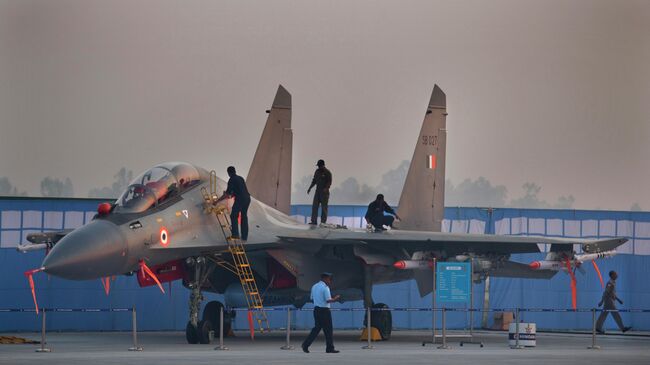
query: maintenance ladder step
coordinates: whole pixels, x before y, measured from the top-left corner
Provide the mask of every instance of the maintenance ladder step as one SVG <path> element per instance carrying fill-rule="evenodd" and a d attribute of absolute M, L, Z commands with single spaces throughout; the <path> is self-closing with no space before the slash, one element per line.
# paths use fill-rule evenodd
<path fill-rule="evenodd" d="M 258 289 L 253 272 L 242 241 L 238 238 L 232 238 L 231 223 L 225 209 L 216 206 L 218 198 L 216 172 L 210 171 L 210 193 L 205 187 L 201 189 L 202 194 L 206 203 L 206 212 L 210 212 L 214 213 L 218 221 L 232 257 L 235 270 L 240 280 L 248 304 L 248 308 L 254 310 L 253 314 L 261 332 L 267 331 L 270 327 L 266 313 L 263 309 L 263 302 Z"/>

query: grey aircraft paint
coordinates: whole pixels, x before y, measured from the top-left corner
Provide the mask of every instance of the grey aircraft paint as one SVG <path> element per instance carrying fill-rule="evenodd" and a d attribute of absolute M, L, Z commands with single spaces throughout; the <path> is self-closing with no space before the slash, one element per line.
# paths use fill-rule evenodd
<path fill-rule="evenodd" d="M 246 181 L 249 192 L 259 200 L 276 209 L 286 214 L 290 212 L 292 145 L 293 134 L 291 127 L 291 94 L 280 84 L 275 96 L 266 124 L 253 159 Z"/>
<path fill-rule="evenodd" d="M 426 259 L 455 260 L 473 256 L 477 279 L 489 276 L 511 276 L 531 278 L 550 278 L 556 271 L 532 270 L 526 265 L 508 261 L 511 253 L 540 253 L 538 244 L 549 244 L 573 256 L 573 245 L 580 245 L 585 253 L 612 250 L 627 241 L 623 238 L 593 240 L 462 234 L 421 231 L 423 227 L 439 230 L 444 202 L 442 184 L 419 184 L 417 174 L 427 167 L 423 156 L 437 153 L 436 177 L 427 175 L 436 181 L 444 181 L 444 141 L 445 95 L 436 85 L 424 122 L 401 200 L 400 214 L 404 220 L 403 225 L 414 230 L 390 230 L 379 233 L 336 227 L 318 227 L 298 223 L 286 214 L 290 187 L 291 149 L 290 95 L 283 87 L 279 88 L 249 174 L 252 190 L 263 195 L 263 201 L 253 197 L 249 210 L 249 238 L 245 245 L 260 288 L 264 291 L 268 305 L 291 304 L 301 306 L 306 302 L 309 290 L 323 270 L 334 273 L 333 291 L 343 293 L 345 300 L 371 299 L 371 284 L 397 282 L 414 278 L 414 270 L 400 270 L 391 265 L 399 260 Z M 210 261 L 220 257 L 228 259 L 227 243 L 214 214 L 206 212 L 201 188 L 210 188 L 209 174 L 205 169 L 185 163 L 163 163 L 140 175 L 107 214 L 97 216 L 92 222 L 67 234 L 59 232 L 30 235 L 29 240 L 37 244 L 54 237 L 58 240 L 43 262 L 43 269 L 46 273 L 72 280 L 86 280 L 137 272 L 141 260 L 151 267 L 183 259 L 185 285 L 191 289 L 190 322 L 197 325 L 195 305 L 200 304 L 200 289 L 226 294 L 226 306 L 242 306 L 238 277 Z M 217 193 L 225 190 L 226 182 L 218 179 Z M 429 143 L 429 135 L 438 136 L 437 141 Z M 428 197 L 419 203 L 414 199 L 420 196 Z"/>

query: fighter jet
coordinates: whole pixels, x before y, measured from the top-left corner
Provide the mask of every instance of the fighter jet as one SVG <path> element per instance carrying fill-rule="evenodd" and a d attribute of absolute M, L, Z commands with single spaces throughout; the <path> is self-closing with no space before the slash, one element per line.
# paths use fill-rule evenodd
<path fill-rule="evenodd" d="M 443 219 L 446 135 L 446 96 L 436 84 L 427 107 L 399 204 L 400 227 L 379 232 L 328 225 L 315 226 L 299 223 L 289 216 L 292 156 L 291 94 L 279 85 L 247 178 L 247 184 L 253 198 L 249 210 L 249 239 L 245 242 L 229 239 L 228 210 L 233 200 L 218 200 L 227 183 L 204 168 L 181 162 L 161 163 L 140 174 L 114 203 L 101 203 L 92 222 L 71 231 L 33 234 L 27 238 L 33 244 L 19 247 L 22 251 L 44 248 L 49 250 L 40 268 L 26 272 L 33 289 L 32 274 L 41 271 L 59 277 L 74 280 L 89 280 L 126 274 L 136 276 L 141 286 L 158 285 L 163 291 L 162 283 L 181 279 L 190 292 L 189 319 L 185 330 L 188 343 L 209 343 L 209 331 L 220 326 L 220 311 L 225 304 L 215 301 L 206 304 L 199 319 L 203 291 L 224 294 L 226 308 L 247 307 L 262 313 L 262 306 L 291 305 L 302 307 L 309 299 L 309 290 L 323 271 L 333 272 L 335 279 L 332 290 L 348 301 L 363 300 L 366 307 L 387 307 L 382 303 L 373 303 L 372 285 L 416 279 L 422 297 L 432 291 L 431 266 L 434 261 L 472 261 L 475 282 L 491 276 L 549 279 L 558 271 L 564 270 L 571 274 L 581 263 L 614 254 L 616 248 L 626 242 L 625 238 L 595 240 L 446 233 L 440 232 Z M 539 244 L 551 244 L 551 251 L 545 260 L 528 264 L 510 261 L 510 254 L 540 252 Z M 372 318 L 372 324 L 385 340 L 391 336 L 392 320 L 389 311 L 381 311 Z M 226 333 L 231 324 L 232 315 L 228 310 L 223 322 Z M 578 255 L 574 246 L 580 246 L 583 253 Z"/>

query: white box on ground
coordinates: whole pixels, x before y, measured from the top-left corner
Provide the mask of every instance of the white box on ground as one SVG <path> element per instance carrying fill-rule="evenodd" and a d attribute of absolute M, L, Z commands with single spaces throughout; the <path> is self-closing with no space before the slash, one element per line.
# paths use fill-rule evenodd
<path fill-rule="evenodd" d="M 519 345 L 527 347 L 536 347 L 536 323 L 519 323 Z M 512 322 L 509 326 L 509 346 L 516 346 L 516 334 L 517 330 L 516 327 L 516 323 Z"/>

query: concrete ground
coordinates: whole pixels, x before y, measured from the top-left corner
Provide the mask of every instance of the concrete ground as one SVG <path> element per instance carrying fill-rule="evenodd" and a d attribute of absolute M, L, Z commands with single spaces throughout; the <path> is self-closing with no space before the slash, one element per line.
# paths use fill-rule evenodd
<path fill-rule="evenodd" d="M 597 344 L 603 347 L 599 350 L 586 349 L 591 343 L 591 336 L 586 334 L 538 334 L 537 347 L 516 350 L 508 348 L 506 332 L 475 332 L 475 341 L 484 341 L 485 348 L 470 344 L 459 346 L 459 338 L 452 338 L 448 341 L 452 349 L 444 350 L 430 344 L 423 347 L 422 342 L 430 339 L 430 332 L 420 331 L 395 331 L 390 341 L 374 343 L 375 348 L 371 350 L 361 349 L 365 343 L 358 340 L 359 331 L 335 331 L 335 343 L 341 354 L 325 354 L 322 333 L 310 349 L 311 353 L 302 353 L 299 342 L 308 334 L 304 330 L 293 333 L 292 345 L 297 348 L 291 351 L 279 349 L 285 342 L 285 332 L 277 331 L 272 333 L 257 336 L 254 342 L 249 341 L 245 332 L 237 332 L 237 337 L 224 339 L 229 351 L 214 351 L 218 341 L 210 345 L 190 345 L 185 342 L 184 332 L 139 332 L 139 343 L 145 350 L 141 352 L 126 351 L 132 344 L 131 334 L 125 332 L 47 333 L 47 347 L 51 348 L 52 353 L 38 353 L 34 351 L 41 345 L 0 345 L 0 364 L 46 364 L 50 365 L 69 364 L 101 365 L 106 364 L 148 364 L 163 365 L 233 363 L 238 364 L 328 364 L 332 363 L 351 364 L 518 364 L 526 363 L 547 364 L 650 364 L 650 337 L 634 335 L 609 335 L 597 337 Z M 18 334 L 6 334 L 39 341 L 40 333 Z M 450 335 L 459 334 L 450 330 Z"/>

